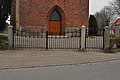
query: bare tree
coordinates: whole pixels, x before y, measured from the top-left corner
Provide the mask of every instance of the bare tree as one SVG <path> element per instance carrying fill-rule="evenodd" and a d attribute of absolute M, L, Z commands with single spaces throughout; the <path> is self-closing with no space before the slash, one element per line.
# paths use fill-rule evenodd
<path fill-rule="evenodd" d="M 116 17 L 120 16 L 120 0 L 114 0 L 110 2 L 109 2 L 108 6 L 105 6 L 100 12 L 96 12 L 95 15 L 95 16 L 97 20 L 98 26 L 100 29 L 104 28 L 106 24 L 106 21 L 107 19 L 112 22 Z"/>
<path fill-rule="evenodd" d="M 99 30 L 100 29 L 103 29 L 104 28 L 106 24 L 106 20 L 109 19 L 110 21 L 110 14 L 108 10 L 107 11 L 107 7 L 104 7 L 100 12 L 96 12 L 95 15 L 98 25 Z"/>
<path fill-rule="evenodd" d="M 110 7 L 112 11 L 113 9 L 114 15 L 119 15 L 120 17 L 120 0 L 112 0 L 114 1 L 110 2 Z"/>
<path fill-rule="evenodd" d="M 99 30 L 101 27 L 102 29 L 102 23 L 101 25 L 102 21 L 102 14 L 100 12 L 96 12 L 95 15 L 98 25 Z"/>
<path fill-rule="evenodd" d="M 110 7 L 112 6 L 105 6 L 104 10 L 107 18 L 108 19 L 111 21 L 115 15 L 114 12 L 114 10 Z"/>

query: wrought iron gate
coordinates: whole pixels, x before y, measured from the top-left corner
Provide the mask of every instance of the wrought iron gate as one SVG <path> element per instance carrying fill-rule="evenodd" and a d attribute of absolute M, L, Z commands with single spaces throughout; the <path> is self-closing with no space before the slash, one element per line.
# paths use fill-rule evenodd
<path fill-rule="evenodd" d="M 49 35 L 48 36 L 48 49 L 80 49 L 81 43 L 80 45 L 81 35 L 81 30 L 72 30 L 70 31 L 66 31 L 64 35 L 51 35 L 53 36 Z"/>
<path fill-rule="evenodd" d="M 48 31 L 44 30 L 45 31 L 31 31 L 24 29 L 26 30 L 22 29 L 22 30 L 17 29 L 12 32 L 14 32 L 13 35 L 13 48 L 16 49 L 80 49 L 80 42 L 81 38 L 80 40 L 81 36 L 80 38 L 81 34 L 81 31 L 79 30 L 73 30 L 67 31 L 63 34 L 65 35 L 49 35 Z"/>
<path fill-rule="evenodd" d="M 25 48 L 23 49 L 29 48 L 27 49 L 31 48 L 29 49 L 34 48 L 38 49 L 37 48 L 45 49 L 46 47 L 45 43 L 46 45 L 46 32 L 34 32 L 23 30 L 16 30 L 15 32 L 14 30 L 14 34 L 13 37 L 14 35 L 13 40 L 14 41 L 13 44 L 14 49 L 18 49 L 22 48 L 20 49 Z"/>
<path fill-rule="evenodd" d="M 98 34 L 92 35 L 90 35 L 87 33 L 88 31 L 86 33 L 85 46 L 87 49 L 104 49 L 104 28 L 103 30 L 99 30 Z"/>

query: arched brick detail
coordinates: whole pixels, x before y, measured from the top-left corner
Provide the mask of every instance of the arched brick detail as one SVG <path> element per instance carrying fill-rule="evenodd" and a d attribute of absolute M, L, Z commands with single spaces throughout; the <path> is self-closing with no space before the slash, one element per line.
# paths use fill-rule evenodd
<path fill-rule="evenodd" d="M 61 16 L 61 21 L 62 19 L 61 23 L 61 27 L 62 29 L 61 33 L 62 35 L 66 33 L 65 32 L 66 20 L 64 11 L 58 6 L 54 6 L 48 13 L 47 18 L 47 27 L 49 31 L 49 19 L 52 12 L 56 9 L 57 9 Z"/>

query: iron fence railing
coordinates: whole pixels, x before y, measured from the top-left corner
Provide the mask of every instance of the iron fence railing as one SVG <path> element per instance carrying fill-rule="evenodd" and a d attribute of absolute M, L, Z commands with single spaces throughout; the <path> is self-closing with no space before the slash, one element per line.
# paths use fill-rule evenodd
<path fill-rule="evenodd" d="M 81 38 L 80 40 L 81 36 L 80 38 L 81 34 L 81 30 L 72 30 L 64 32 L 64 34 L 62 35 L 57 35 L 51 34 L 50 36 L 48 31 L 31 31 L 33 32 L 26 30 L 22 30 L 24 31 L 18 30 L 14 30 L 13 33 L 14 31 L 13 38 L 13 48 L 16 49 L 33 49 L 31 48 L 36 49 L 80 49 L 80 42 Z"/>

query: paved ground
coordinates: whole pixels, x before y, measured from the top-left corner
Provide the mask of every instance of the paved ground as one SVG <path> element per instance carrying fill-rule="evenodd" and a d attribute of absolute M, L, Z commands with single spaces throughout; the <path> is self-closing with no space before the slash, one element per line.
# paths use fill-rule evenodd
<path fill-rule="evenodd" d="M 11 51 L 0 51 L 0 70 L 7 69 L 12 69 L 17 68 L 17 69 L 21 68 L 25 68 L 42 67 L 57 66 L 72 65 L 76 65 L 88 63 L 104 62 L 106 61 L 119 60 L 120 58 L 120 52 L 114 53 L 103 53 L 103 52 L 90 50 L 89 52 L 89 50 L 85 52 L 76 51 L 70 50 L 69 51 L 67 50 L 62 51 L 60 50 L 49 51 L 39 50 L 13 50 L 15 51 L 9 50 Z"/>
<path fill-rule="evenodd" d="M 117 60 L 113 61 L 103 62 L 95 63 L 85 64 L 75 65 L 61 66 L 53 67 L 55 66 L 51 67 L 41 67 L 33 68 L 17 69 L 12 69 L 4 70 L 0 70 L 0 80 L 120 80 L 120 60 Z"/>

